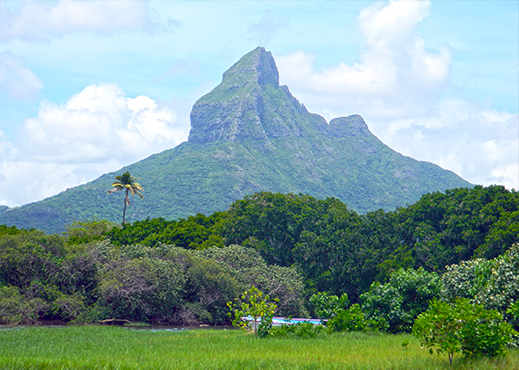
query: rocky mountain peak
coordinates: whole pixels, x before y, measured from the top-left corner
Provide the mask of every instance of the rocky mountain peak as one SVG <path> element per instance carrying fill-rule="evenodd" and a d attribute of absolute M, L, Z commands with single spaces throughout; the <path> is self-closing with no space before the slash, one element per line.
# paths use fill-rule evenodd
<path fill-rule="evenodd" d="M 233 86 L 242 86 L 248 84 L 268 85 L 279 86 L 279 75 L 277 67 L 271 53 L 266 51 L 263 47 L 259 47 L 245 55 L 227 71 L 223 75 L 222 84 L 228 87 Z"/>
<path fill-rule="evenodd" d="M 287 86 L 279 86 L 279 74 L 274 60 L 270 52 L 265 51 L 263 47 L 258 47 L 244 56 L 223 74 L 222 82 L 217 87 L 197 101 L 193 107 L 191 114 L 191 129 L 188 141 L 193 143 L 208 144 L 221 141 L 232 142 L 242 142 L 246 140 L 252 140 L 264 142 L 274 138 L 295 136 L 300 137 L 307 137 L 312 130 L 322 130 L 326 123 L 323 117 L 310 114 L 291 94 Z"/>

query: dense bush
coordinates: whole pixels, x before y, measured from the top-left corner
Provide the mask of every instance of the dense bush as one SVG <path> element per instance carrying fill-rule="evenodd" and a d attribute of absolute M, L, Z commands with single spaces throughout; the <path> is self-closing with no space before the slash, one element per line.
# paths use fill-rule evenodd
<path fill-rule="evenodd" d="M 240 291 L 255 287 L 271 297 L 278 300 L 276 312 L 277 315 L 283 315 L 306 316 L 308 313 L 304 306 L 303 297 L 304 286 L 302 277 L 295 269 L 287 267 L 283 267 L 275 265 L 268 265 L 256 250 L 236 245 L 232 245 L 227 247 L 221 248 L 216 247 L 193 252 L 194 255 L 217 261 L 238 283 Z"/>
<path fill-rule="evenodd" d="M 497 309 L 504 315 L 513 303 L 519 301 L 519 244 L 515 244 L 512 248 L 502 255 L 492 260 L 478 259 L 463 262 L 457 265 L 448 266 L 446 272 L 442 275 L 443 287 L 443 295 L 444 299 L 451 301 L 457 298 L 468 298 L 474 303 L 481 304 L 488 309 Z"/>
<path fill-rule="evenodd" d="M 129 319 L 133 321 L 149 321 L 153 322 L 172 321 L 173 315 L 182 302 L 182 294 L 185 282 L 180 266 L 174 262 L 155 258 L 143 257 L 145 258 L 126 259 L 122 258 L 103 265 L 99 273 L 99 283 L 98 288 L 100 304 L 110 309 L 110 318 L 123 319 Z"/>
<path fill-rule="evenodd" d="M 235 202 L 224 212 L 218 212 L 208 216 L 198 215 L 175 221 L 160 219 L 141 221 L 113 230 L 107 235 L 115 246 L 138 244 L 152 246 L 162 243 L 190 249 L 203 249 L 215 246 L 238 244 L 258 251 L 268 265 L 296 268 L 303 276 L 308 296 L 321 290 L 339 296 L 345 292 L 353 303 L 358 303 L 360 295 L 368 291 L 374 281 L 387 282 L 392 273 L 402 268 L 422 269 L 441 274 L 447 266 L 477 257 L 495 258 L 519 241 L 519 193 L 506 190 L 503 186 L 476 187 L 469 189 L 456 189 L 426 194 L 416 203 L 392 212 L 378 211 L 360 215 L 335 198 L 319 199 L 306 195 L 285 194 L 262 192 L 251 195 Z"/>
<path fill-rule="evenodd" d="M 48 309 L 47 304 L 43 300 L 38 298 L 32 299 L 28 299 L 22 295 L 20 293 L 17 287 L 0 286 L 0 323 L 13 324 L 25 324 L 34 323 L 39 318 L 40 314 Z"/>
<path fill-rule="evenodd" d="M 513 343 L 513 336 L 519 334 L 513 330 L 511 325 L 503 321 L 502 315 L 497 310 L 485 310 L 482 305 L 470 304 L 468 299 L 457 299 L 451 304 L 437 300 L 432 301 L 429 310 L 419 315 L 413 326 L 413 335 L 418 338 L 423 346 L 430 348 L 431 355 L 435 347 L 438 354 L 446 353 L 451 363 L 455 354 L 459 352 L 466 356 L 481 355 L 491 357 L 500 356 L 504 354 L 507 345 Z"/>
<path fill-rule="evenodd" d="M 229 324 L 226 303 L 241 291 L 257 285 L 280 301 L 279 314 L 306 314 L 303 302 L 303 282 L 301 276 L 292 268 L 267 265 L 261 256 L 253 249 L 236 246 L 208 248 L 202 251 L 194 251 L 158 242 L 153 246 L 134 244 L 117 246 L 98 235 L 99 221 L 93 223 L 76 223 L 67 236 L 49 235 L 34 230 L 14 232 L 10 229 L 0 237 L 0 286 L 4 289 L 0 304 L 0 322 L 33 322 L 37 320 L 57 320 L 83 322 L 92 322 L 105 319 L 123 319 L 156 323 L 209 324 Z M 87 243 L 78 243 L 79 238 Z"/>
<path fill-rule="evenodd" d="M 274 337 L 299 338 L 315 338 L 322 333 L 326 333 L 326 327 L 319 325 L 315 325 L 310 322 L 298 322 L 300 323 L 292 324 L 288 325 L 288 324 L 275 327 L 272 327 L 268 335 Z"/>
<path fill-rule="evenodd" d="M 386 323 L 388 332 L 410 332 L 414 321 L 419 314 L 427 310 L 429 303 L 432 299 L 440 297 L 442 285 L 438 274 L 426 272 L 423 268 L 417 270 L 407 269 L 408 270 L 401 269 L 391 275 L 389 282 L 385 284 L 373 283 L 370 290 L 360 297 L 363 301 L 362 308 L 369 320 Z"/>
<path fill-rule="evenodd" d="M 335 295 L 331 295 L 326 292 L 318 292 L 310 297 L 309 302 L 317 318 L 322 319 L 330 319 L 335 317 L 339 312 L 347 309 L 349 305 L 349 300 L 347 294 L 343 294 L 343 295 L 339 297 Z"/>
<path fill-rule="evenodd" d="M 327 322 L 327 326 L 330 330 L 335 331 L 365 331 L 372 328 L 378 328 L 378 325 L 374 325 L 373 321 L 371 322 L 366 319 L 366 316 L 362 310 L 359 304 L 354 304 L 347 309 L 342 310 L 338 311 L 336 315 Z"/>

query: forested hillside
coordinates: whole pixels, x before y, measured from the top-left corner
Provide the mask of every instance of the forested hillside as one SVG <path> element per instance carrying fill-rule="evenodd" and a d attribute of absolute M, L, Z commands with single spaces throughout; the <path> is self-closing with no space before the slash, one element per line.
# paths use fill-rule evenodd
<path fill-rule="evenodd" d="M 519 297 L 519 285 L 515 283 L 519 260 L 512 247 L 519 242 L 519 194 L 499 186 L 470 188 L 426 194 L 415 204 L 390 212 L 378 211 L 360 215 L 335 198 L 320 200 L 307 195 L 258 193 L 237 201 L 226 211 L 169 221 L 160 218 L 126 224 L 123 228 L 104 220 L 72 223 L 64 235 L 49 235 L 37 230 L 21 230 L 14 227 L 0 226 L 0 322 L 28 322 L 44 319 L 87 322 L 111 318 L 160 323 L 228 323 L 226 303 L 251 285 L 280 300 L 279 315 L 296 315 L 316 314 L 308 297 L 317 292 L 339 295 L 348 294 L 351 303 L 360 303 L 366 312 L 376 318 L 384 314 L 377 301 L 390 299 L 393 303 L 411 294 L 400 285 L 412 280 L 411 289 L 419 290 L 421 283 L 442 280 L 420 307 L 427 307 L 428 300 L 441 294 L 452 299 L 461 295 L 484 303 L 486 295 L 500 296 L 497 308 L 505 312 Z M 389 321 L 391 331 L 409 329 L 408 317 L 405 321 Z M 514 276 L 499 282 L 493 274 L 494 270 Z"/>

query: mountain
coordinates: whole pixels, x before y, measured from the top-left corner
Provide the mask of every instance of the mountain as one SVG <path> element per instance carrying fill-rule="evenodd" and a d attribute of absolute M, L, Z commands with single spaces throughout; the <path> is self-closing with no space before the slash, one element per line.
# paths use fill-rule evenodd
<path fill-rule="evenodd" d="M 355 115 L 333 119 L 328 123 L 323 117 L 309 112 L 290 92 L 287 86 L 280 86 L 278 71 L 271 53 L 259 47 L 244 56 L 224 74 L 221 84 L 194 104 L 191 114 L 191 128 L 188 140 L 174 148 L 152 156 L 83 185 L 72 188 L 44 200 L 0 213 L 0 223 L 26 228 L 32 227 L 50 232 L 62 232 L 65 224 L 94 217 L 120 222 L 124 197 L 123 193 L 107 194 L 116 175 L 129 171 L 144 188 L 144 199 L 133 197 L 127 211 L 127 220 L 161 217 L 172 219 L 201 213 L 208 214 L 225 209 L 235 200 L 259 191 L 306 193 L 320 198 L 337 197 L 357 211 L 362 213 L 379 209 L 390 210 L 415 202 L 425 193 L 472 185 L 453 173 L 430 163 L 418 161 L 395 152 L 373 135 L 361 116 Z"/>

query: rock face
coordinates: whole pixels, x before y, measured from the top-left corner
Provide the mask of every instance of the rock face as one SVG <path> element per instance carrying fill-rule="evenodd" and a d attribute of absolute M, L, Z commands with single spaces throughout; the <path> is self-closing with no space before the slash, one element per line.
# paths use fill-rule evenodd
<path fill-rule="evenodd" d="M 324 129 L 327 125 L 326 121 L 321 117 L 309 114 L 307 110 L 291 94 L 287 86 L 280 86 L 278 70 L 271 53 L 259 47 L 243 57 L 227 71 L 223 75 L 222 83 L 209 93 L 198 100 L 193 107 L 191 115 L 191 129 L 188 142 L 206 144 L 221 141 L 242 143 L 247 140 L 266 140 L 273 138 L 295 136 L 295 137 L 306 136 L 317 128 Z"/>
<path fill-rule="evenodd" d="M 106 194 L 116 175 L 129 170 L 144 188 L 144 199 L 132 202 L 127 213 L 127 221 L 158 217 L 169 219 L 224 210 L 235 200 L 259 191 L 303 193 L 320 198 L 337 197 L 359 212 L 367 212 L 380 209 L 389 210 L 415 202 L 422 194 L 454 188 L 473 186 L 455 174 L 430 163 L 417 161 L 393 151 L 372 134 L 361 116 L 355 115 L 333 119 L 328 124 L 323 117 L 309 112 L 290 92 L 287 86 L 280 86 L 278 71 L 271 54 L 259 47 L 244 56 L 224 74 L 220 84 L 196 102 L 191 112 L 191 129 L 188 141 L 174 148 L 155 155 L 91 182 L 68 190 L 45 200 L 14 209 L 0 210 L 0 224 L 14 225 L 25 228 L 36 228 L 51 232 L 62 232 L 65 225 L 77 220 L 96 218 L 121 222 L 122 198 Z"/>

